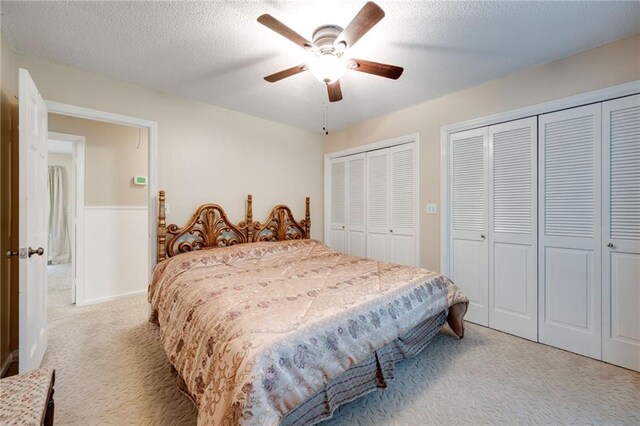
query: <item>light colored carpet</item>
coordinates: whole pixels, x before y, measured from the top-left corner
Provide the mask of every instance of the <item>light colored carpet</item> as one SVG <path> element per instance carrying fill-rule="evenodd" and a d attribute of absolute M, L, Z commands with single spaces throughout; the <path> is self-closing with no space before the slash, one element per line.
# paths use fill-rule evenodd
<path fill-rule="evenodd" d="M 390 425 L 522 423 L 535 424 L 640 424 L 640 374 L 627 370 L 474 325 L 469 325 L 464 340 L 456 340 L 449 334 L 441 333 L 422 354 L 397 366 L 397 378 L 387 390 L 373 393 L 341 408 L 326 425 Z M 43 366 L 56 368 L 56 424 L 88 425 L 93 424 L 179 425 L 195 424 L 197 412 L 189 401 L 178 391 L 165 354 L 160 344 L 157 327 L 147 322 L 147 305 L 144 297 L 134 297 L 87 307 L 76 307 L 68 303 L 68 290 L 50 289 L 49 346 Z"/>
<path fill-rule="evenodd" d="M 49 265 L 47 268 L 47 283 L 49 288 L 70 289 L 71 287 L 71 262 L 66 264 L 54 265 Z"/>

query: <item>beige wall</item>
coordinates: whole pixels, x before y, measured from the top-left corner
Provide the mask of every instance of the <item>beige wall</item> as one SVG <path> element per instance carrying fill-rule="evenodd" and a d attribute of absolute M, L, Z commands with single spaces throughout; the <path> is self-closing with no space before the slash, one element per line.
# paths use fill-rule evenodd
<path fill-rule="evenodd" d="M 14 53 L 0 34 L 0 189 L 0 246 L 3 251 L 9 248 L 17 249 L 18 245 L 17 236 L 17 225 L 10 220 L 16 212 L 18 192 L 11 189 L 16 188 L 17 176 L 17 85 L 17 70 Z M 9 360 L 11 351 L 18 349 L 18 259 L 14 257 L 10 259 L 1 254 L 0 259 L 0 368 L 4 368 Z"/>
<path fill-rule="evenodd" d="M 312 237 L 322 239 L 323 189 L 323 139 L 321 135 L 270 121 L 208 105 L 168 96 L 141 87 L 115 81 L 101 76 L 27 57 L 16 55 L 18 65 L 29 70 L 35 82 L 45 99 L 156 121 L 159 133 L 158 150 L 159 188 L 167 190 L 167 200 L 171 206 L 170 222 L 184 223 L 199 204 L 215 201 L 224 207 L 233 221 L 244 219 L 244 205 L 246 194 L 254 194 L 254 216 L 256 220 L 264 220 L 270 208 L 279 203 L 289 204 L 297 216 L 304 217 L 304 196 L 311 196 L 312 212 Z"/>
<path fill-rule="evenodd" d="M 425 215 L 424 209 L 427 202 L 440 202 L 440 129 L 444 126 L 602 88 L 640 79 L 640 34 L 551 63 L 527 70 L 380 117 L 362 122 L 349 128 L 329 134 L 325 139 L 325 152 L 328 153 L 413 133 L 420 133 L 420 211 L 422 266 L 435 270 L 440 270 L 440 215 Z"/>
<path fill-rule="evenodd" d="M 148 130 L 132 127 L 49 113 L 49 131 L 85 136 L 85 206 L 148 206 L 148 186 L 138 186 L 133 184 L 132 180 L 133 176 L 147 176 L 148 164 Z"/>

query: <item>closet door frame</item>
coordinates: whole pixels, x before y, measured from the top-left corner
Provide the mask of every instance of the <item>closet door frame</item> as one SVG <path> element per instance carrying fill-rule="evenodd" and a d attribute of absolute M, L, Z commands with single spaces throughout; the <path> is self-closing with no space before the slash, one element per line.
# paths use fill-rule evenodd
<path fill-rule="evenodd" d="M 440 151 L 441 155 L 440 168 L 440 219 L 441 223 L 440 252 L 441 259 L 440 264 L 440 271 L 447 276 L 451 273 L 450 243 L 451 239 L 450 230 L 451 198 L 449 177 L 450 173 L 450 151 L 449 142 L 451 134 L 473 129 L 502 123 L 593 103 L 606 101 L 616 98 L 640 93 L 640 80 L 634 81 L 610 87 L 587 92 L 513 110 L 474 119 L 441 127 L 440 136 Z"/>
<path fill-rule="evenodd" d="M 414 144 L 416 164 L 416 173 L 415 175 L 417 192 L 416 207 L 416 256 L 419 267 L 422 263 L 421 252 L 421 211 L 420 176 L 420 137 L 419 133 L 412 133 L 395 138 L 379 141 L 325 154 L 324 159 L 324 240 L 325 244 L 330 245 L 331 225 L 331 161 L 337 158 L 349 156 L 355 154 L 360 154 L 372 151 L 410 143 Z"/>

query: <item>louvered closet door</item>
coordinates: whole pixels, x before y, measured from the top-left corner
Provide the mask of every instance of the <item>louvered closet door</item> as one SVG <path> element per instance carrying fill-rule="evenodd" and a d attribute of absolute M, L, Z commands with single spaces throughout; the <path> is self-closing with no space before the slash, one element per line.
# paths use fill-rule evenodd
<path fill-rule="evenodd" d="M 366 257 L 366 237 L 365 233 L 366 211 L 366 153 L 346 157 L 347 171 L 347 233 L 346 237 L 347 241 L 347 252 L 352 255 Z"/>
<path fill-rule="evenodd" d="M 391 217 L 389 241 L 390 249 L 390 262 L 413 266 L 418 266 L 415 229 L 417 220 L 416 215 L 417 192 L 416 183 L 416 152 L 414 144 L 406 144 L 389 148 L 390 164 L 390 211 Z"/>
<path fill-rule="evenodd" d="M 603 254 L 603 295 L 602 360 L 632 369 L 640 371 L 640 95 L 608 101 L 603 104 Z"/>
<path fill-rule="evenodd" d="M 557 347 L 595 358 L 601 358 L 601 104 L 596 104 L 539 116 L 539 283 L 539 341 Z"/>
<path fill-rule="evenodd" d="M 487 201 L 488 187 L 487 182 L 488 128 L 482 128 L 450 135 L 450 144 L 451 161 L 450 192 L 452 199 L 451 222 L 451 277 L 470 300 L 469 309 L 465 319 L 483 325 L 488 325 L 488 243 L 486 237 L 488 212 Z"/>
<path fill-rule="evenodd" d="M 375 151 L 367 152 L 366 155 L 367 196 L 366 200 L 367 222 L 367 236 L 366 240 L 367 250 L 367 257 L 377 260 L 384 261 L 389 261 L 389 242 L 388 233 L 390 228 L 389 199 L 389 149 L 383 149 Z"/>
<path fill-rule="evenodd" d="M 329 246 L 337 251 L 346 252 L 346 173 L 346 162 L 344 158 L 332 159 L 330 164 L 331 182 L 331 198 L 330 221 L 330 225 Z"/>
<path fill-rule="evenodd" d="M 533 117 L 489 127 L 489 226 L 489 327 L 532 340 L 537 341 L 537 164 L 537 117 Z"/>

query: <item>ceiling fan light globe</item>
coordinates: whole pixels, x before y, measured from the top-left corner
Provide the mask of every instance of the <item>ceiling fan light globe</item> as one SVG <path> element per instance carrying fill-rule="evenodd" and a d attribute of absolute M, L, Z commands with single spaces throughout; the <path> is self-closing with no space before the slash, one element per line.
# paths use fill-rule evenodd
<path fill-rule="evenodd" d="M 333 54 L 322 54 L 314 58 L 310 65 L 310 69 L 313 75 L 321 82 L 327 84 L 333 83 L 341 78 L 347 70 L 347 65 L 345 61 Z"/>

